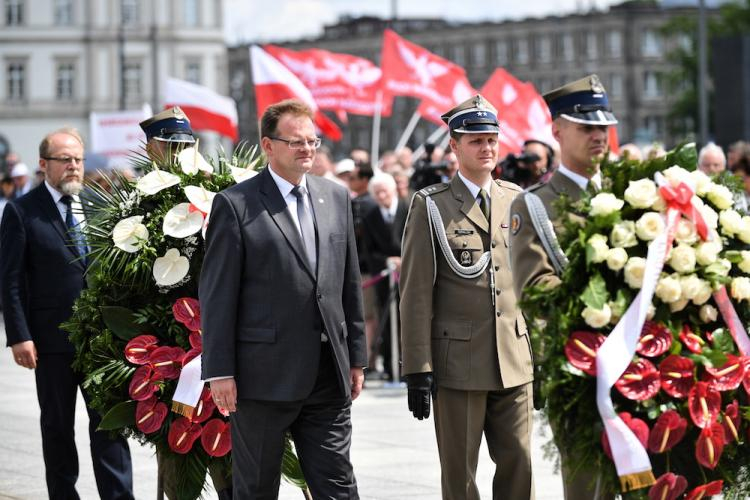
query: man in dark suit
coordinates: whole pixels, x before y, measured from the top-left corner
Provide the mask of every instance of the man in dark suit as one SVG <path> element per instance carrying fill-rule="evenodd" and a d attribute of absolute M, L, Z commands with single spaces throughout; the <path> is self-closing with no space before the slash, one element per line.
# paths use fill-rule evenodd
<path fill-rule="evenodd" d="M 213 203 L 199 290 L 202 314 L 203 344 L 202 370 L 218 406 L 229 410 L 232 427 L 233 488 L 236 498 L 277 499 L 285 434 L 291 432 L 303 472 L 314 499 L 358 499 L 357 487 L 349 456 L 351 436 L 351 402 L 360 394 L 367 362 L 359 270 L 348 189 L 309 174 L 320 139 L 316 137 L 311 109 L 300 101 L 288 100 L 268 107 L 261 120 L 261 145 L 270 165 L 257 176 L 217 194 Z"/>
<path fill-rule="evenodd" d="M 400 270 L 401 254 L 401 241 L 408 211 L 407 201 L 398 198 L 396 181 L 391 174 L 379 173 L 371 179 L 368 189 L 376 204 L 364 216 L 362 225 L 364 249 L 368 267 L 374 275 L 389 267 L 389 262 L 396 270 Z M 375 285 L 378 302 L 379 322 L 375 344 L 373 351 L 382 355 L 384 371 L 392 381 L 397 380 L 398 374 L 392 365 L 391 344 L 391 331 L 386 325 L 390 323 L 388 319 L 390 299 L 398 301 L 397 290 L 391 291 L 389 279 L 383 279 Z"/>
<path fill-rule="evenodd" d="M 39 165 L 45 176 L 45 182 L 6 206 L 0 228 L 0 271 L 3 285 L 2 294 L 7 342 L 18 365 L 35 370 L 37 392 L 41 413 L 41 431 L 49 497 L 55 499 L 79 499 L 75 486 L 79 470 L 74 434 L 76 394 L 84 379 L 71 368 L 75 349 L 59 326 L 71 316 L 73 303 L 85 286 L 84 276 L 86 247 L 77 224 L 84 221 L 78 194 L 82 188 L 84 143 L 75 129 L 62 129 L 48 134 L 41 143 Z M 100 497 L 108 499 L 132 499 L 132 466 L 127 442 L 122 438 L 110 439 L 108 432 L 96 432 L 101 418 L 95 411 L 88 409 L 91 450 L 95 476 Z M 89 397 L 82 390 L 86 403 Z"/>

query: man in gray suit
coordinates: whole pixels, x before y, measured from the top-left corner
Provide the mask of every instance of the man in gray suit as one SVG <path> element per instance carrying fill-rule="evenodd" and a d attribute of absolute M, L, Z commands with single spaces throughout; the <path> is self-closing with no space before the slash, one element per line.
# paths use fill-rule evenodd
<path fill-rule="evenodd" d="M 305 478 L 314 498 L 358 499 L 357 487 L 349 456 L 351 436 L 351 403 L 361 392 L 367 362 L 360 280 L 349 192 L 332 182 L 308 174 L 321 141 L 315 134 L 312 111 L 300 101 L 288 100 L 269 107 L 261 117 L 261 145 L 270 165 L 257 176 L 219 193 L 214 200 L 206 240 L 206 249 L 199 290 L 202 312 L 203 344 L 202 370 L 218 406 L 229 409 L 232 428 L 233 485 L 235 498 L 273 499 L 278 497 L 281 461 L 286 431 L 291 432 Z"/>

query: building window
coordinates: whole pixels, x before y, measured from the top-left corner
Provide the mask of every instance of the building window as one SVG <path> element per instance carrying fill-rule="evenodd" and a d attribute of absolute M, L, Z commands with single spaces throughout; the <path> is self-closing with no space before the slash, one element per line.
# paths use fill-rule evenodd
<path fill-rule="evenodd" d="M 529 60 L 529 54 L 528 41 L 525 39 L 517 39 L 515 45 L 515 52 L 514 57 L 515 61 L 519 64 L 527 64 Z"/>
<path fill-rule="evenodd" d="M 536 79 L 536 87 L 537 91 L 541 93 L 545 93 L 551 90 L 552 88 L 551 80 L 548 78 L 542 77 Z"/>
<path fill-rule="evenodd" d="M 126 101 L 131 101 L 140 100 L 142 95 L 142 67 L 140 62 L 127 62 L 123 68 L 123 74 L 124 94 Z"/>
<path fill-rule="evenodd" d="M 188 60 L 185 64 L 185 80 L 197 84 L 201 84 L 201 65 L 200 61 L 194 60 Z"/>
<path fill-rule="evenodd" d="M 7 99 L 10 101 L 22 101 L 26 98 L 25 86 L 26 76 L 25 63 L 20 61 L 14 61 L 7 64 Z"/>
<path fill-rule="evenodd" d="M 653 71 L 645 71 L 643 77 L 643 94 L 645 98 L 659 98 L 662 94 L 662 84 L 661 79 L 659 74 Z"/>
<path fill-rule="evenodd" d="M 56 87 L 56 95 L 58 100 L 73 100 L 74 96 L 74 87 L 75 67 L 72 62 L 64 62 L 58 64 L 57 68 Z"/>
<path fill-rule="evenodd" d="M 678 46 L 685 52 L 691 53 L 693 49 L 693 39 L 690 35 L 684 34 L 678 35 Z"/>
<path fill-rule="evenodd" d="M 18 26 L 24 24 L 24 9 L 23 0 L 5 0 L 5 22 L 6 26 Z"/>
<path fill-rule="evenodd" d="M 542 36 L 537 38 L 535 46 L 535 56 L 538 62 L 547 63 L 551 61 L 552 57 L 551 41 L 549 36 Z"/>
<path fill-rule="evenodd" d="M 465 47 L 460 45 L 455 45 L 452 50 L 452 59 L 454 63 L 460 66 L 465 66 L 466 60 L 465 51 Z"/>
<path fill-rule="evenodd" d="M 139 20 L 139 9 L 138 0 L 121 0 L 121 21 L 123 25 L 128 26 L 136 25 Z"/>
<path fill-rule="evenodd" d="M 562 60 L 569 62 L 574 60 L 575 56 L 575 52 L 574 39 L 571 34 L 562 35 L 560 42 L 561 44 L 561 52 Z"/>
<path fill-rule="evenodd" d="M 606 38 L 606 47 L 607 55 L 612 58 L 617 58 L 621 57 L 622 53 L 622 34 L 618 31 L 612 31 L 607 33 Z"/>
<path fill-rule="evenodd" d="M 486 63 L 486 44 L 482 42 L 478 42 L 471 46 L 471 58 L 472 66 L 477 67 L 483 67 Z"/>
<path fill-rule="evenodd" d="M 644 119 L 644 127 L 652 140 L 663 140 L 664 132 L 664 118 L 661 116 L 646 116 Z"/>
<path fill-rule="evenodd" d="M 508 43 L 504 40 L 499 40 L 495 42 L 495 60 L 496 64 L 500 66 L 504 66 L 508 64 L 509 58 Z"/>
<path fill-rule="evenodd" d="M 597 37 L 596 33 L 587 33 L 585 38 L 586 42 L 586 47 L 585 52 L 587 59 L 591 60 L 595 60 L 598 56 Z"/>
<path fill-rule="evenodd" d="M 662 53 L 661 39 L 659 36 L 654 30 L 649 29 L 644 31 L 641 40 L 641 54 L 645 57 L 659 57 Z"/>
<path fill-rule="evenodd" d="M 54 9 L 54 24 L 60 26 L 68 26 L 73 24 L 73 4 L 72 0 L 55 0 Z"/>
<path fill-rule="evenodd" d="M 187 27 L 193 27 L 198 26 L 200 16 L 199 15 L 199 0 L 184 0 L 184 25 Z"/>
<path fill-rule="evenodd" d="M 607 89 L 608 93 L 611 98 L 616 99 L 623 97 L 623 82 L 622 75 L 614 73 L 611 75 L 609 88 Z"/>

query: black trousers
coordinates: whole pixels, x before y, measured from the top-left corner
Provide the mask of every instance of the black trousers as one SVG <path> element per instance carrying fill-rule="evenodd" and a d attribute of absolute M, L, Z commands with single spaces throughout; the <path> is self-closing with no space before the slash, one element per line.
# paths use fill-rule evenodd
<path fill-rule="evenodd" d="M 37 392 L 41 413 L 40 422 L 48 493 L 50 499 L 80 499 L 75 487 L 79 472 L 78 456 L 74 437 L 75 409 L 78 389 L 83 381 L 83 376 L 72 370 L 73 353 L 39 354 L 35 372 Z M 111 439 L 108 431 L 96 431 L 101 419 L 100 415 L 88 407 L 89 398 L 81 386 L 89 417 L 89 436 L 94 473 L 100 499 L 133 499 L 132 463 L 127 442 L 122 436 Z"/>
<path fill-rule="evenodd" d="M 359 496 L 351 462 L 349 456 L 351 437 L 351 397 L 342 397 L 330 344 L 322 342 L 319 371 L 313 391 L 305 400 L 292 402 L 274 402 L 243 399 L 238 401 L 237 411 L 231 415 L 232 436 L 233 488 L 234 499 L 273 500 L 278 498 L 281 465 L 286 432 L 291 432 L 304 476 L 314 499 L 358 500 Z"/>

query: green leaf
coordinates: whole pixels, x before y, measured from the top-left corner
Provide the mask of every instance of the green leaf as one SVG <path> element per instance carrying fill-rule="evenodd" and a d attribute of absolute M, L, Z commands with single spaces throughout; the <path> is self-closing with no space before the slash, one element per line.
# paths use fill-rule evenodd
<path fill-rule="evenodd" d="M 602 309 L 609 299 L 609 295 L 606 288 L 606 283 L 601 275 L 597 274 L 590 280 L 581 297 L 581 299 L 585 305 L 593 309 Z"/>
<path fill-rule="evenodd" d="M 116 405 L 106 413 L 106 414 L 102 419 L 97 430 L 117 430 L 129 426 L 135 426 L 135 414 L 137 403 L 137 401 L 124 401 Z"/>
<path fill-rule="evenodd" d="M 713 342 L 713 349 L 721 351 L 725 353 L 731 353 L 735 352 L 734 342 L 730 332 L 723 328 L 715 330 L 712 334 Z"/>
<path fill-rule="evenodd" d="M 128 308 L 117 306 L 103 306 L 99 309 L 101 310 L 102 318 L 107 327 L 119 338 L 123 340 L 128 341 L 139 335 L 141 333 L 148 330 L 144 325 L 140 325 L 136 322 L 136 318 L 134 312 Z"/>
<path fill-rule="evenodd" d="M 284 452 L 283 454 L 281 471 L 283 476 L 286 481 L 301 489 L 306 489 L 307 485 L 298 460 L 293 448 L 292 441 L 287 437 L 286 439 Z"/>

